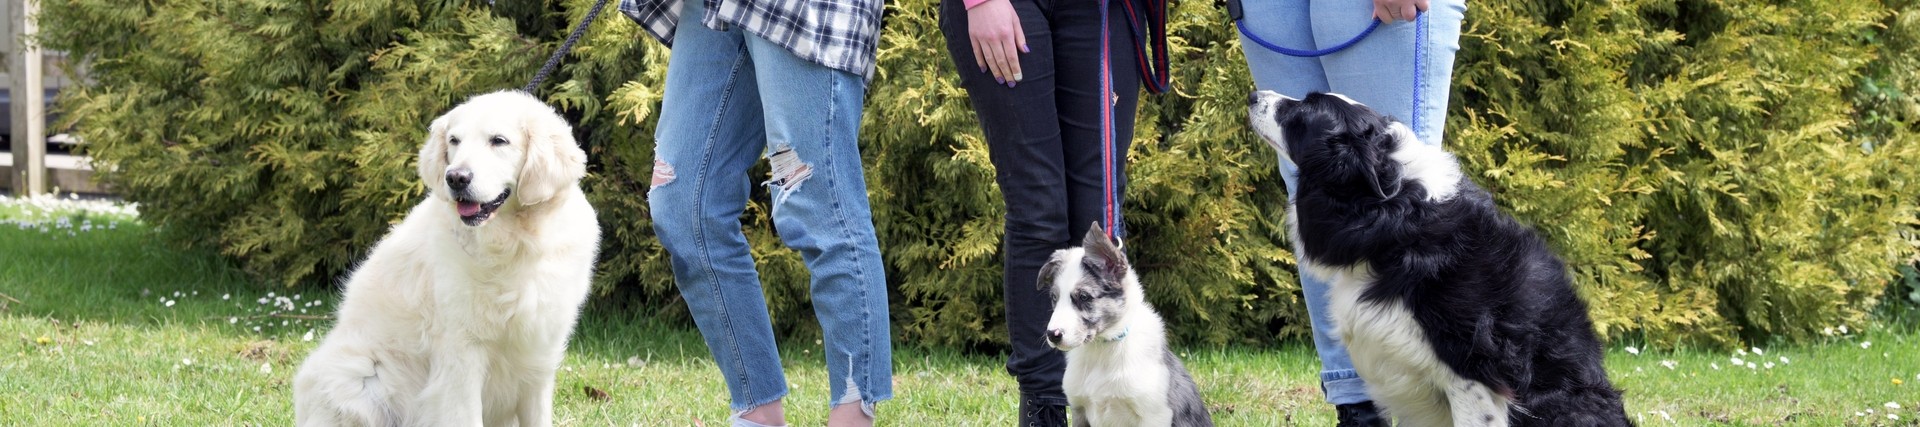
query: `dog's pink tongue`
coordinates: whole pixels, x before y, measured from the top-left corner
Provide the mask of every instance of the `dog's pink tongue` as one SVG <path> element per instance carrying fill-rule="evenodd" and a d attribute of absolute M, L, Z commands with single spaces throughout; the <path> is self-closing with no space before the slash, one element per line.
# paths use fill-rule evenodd
<path fill-rule="evenodd" d="M 471 216 L 477 214 L 481 211 L 481 205 L 476 202 L 458 202 L 457 207 L 460 216 Z"/>

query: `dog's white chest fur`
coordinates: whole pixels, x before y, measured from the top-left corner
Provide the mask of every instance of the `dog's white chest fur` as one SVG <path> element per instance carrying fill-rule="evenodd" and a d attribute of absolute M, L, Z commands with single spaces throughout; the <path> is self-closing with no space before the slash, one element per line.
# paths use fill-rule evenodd
<path fill-rule="evenodd" d="M 1375 279 L 1365 264 L 1349 268 L 1331 268 L 1302 261 L 1302 272 L 1325 279 L 1329 284 L 1329 302 L 1339 338 L 1347 347 L 1356 371 L 1367 384 L 1369 395 L 1395 418 L 1400 426 L 1412 427 L 1435 426 L 1506 426 L 1507 400 L 1478 382 L 1462 378 L 1440 360 L 1411 310 L 1402 301 L 1366 302 L 1359 299 Z"/>
<path fill-rule="evenodd" d="M 1063 376 L 1063 390 L 1072 406 L 1094 426 L 1162 426 L 1171 424 L 1173 413 L 1168 402 L 1170 372 L 1161 360 L 1165 339 L 1156 314 L 1148 312 L 1130 314 L 1135 322 L 1152 321 L 1153 328 L 1136 328 L 1120 341 L 1096 341 L 1076 348 L 1066 354 L 1068 366 Z"/>

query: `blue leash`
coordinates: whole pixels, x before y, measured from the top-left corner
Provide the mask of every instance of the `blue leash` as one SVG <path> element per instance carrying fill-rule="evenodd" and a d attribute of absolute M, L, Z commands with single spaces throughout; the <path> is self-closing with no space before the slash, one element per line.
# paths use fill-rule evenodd
<path fill-rule="evenodd" d="M 1325 49 L 1315 50 L 1301 50 L 1288 48 L 1276 45 L 1257 36 L 1248 30 L 1243 18 L 1235 20 L 1239 32 L 1253 42 L 1275 52 L 1285 55 L 1299 57 L 1319 57 L 1334 53 L 1349 48 L 1371 34 L 1382 23 L 1377 19 L 1373 19 L 1370 25 L 1358 35 L 1342 43 Z"/>

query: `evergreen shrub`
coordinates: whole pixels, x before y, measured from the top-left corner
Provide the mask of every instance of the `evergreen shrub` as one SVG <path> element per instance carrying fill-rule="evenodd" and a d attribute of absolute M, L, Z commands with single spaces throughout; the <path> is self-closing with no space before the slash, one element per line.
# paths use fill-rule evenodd
<path fill-rule="evenodd" d="M 1777 337 L 1802 338 L 1830 325 L 1861 324 L 1914 256 L 1920 151 L 1919 59 L 1920 9 L 1913 0 L 1471 2 L 1461 42 L 1446 143 L 1510 213 L 1538 228 L 1565 257 L 1605 336 L 1651 342 L 1726 344 Z M 427 121 L 469 95 L 521 86 L 593 0 L 498 1 L 344 0 L 320 3 L 288 0 L 176 1 L 42 0 L 43 41 L 89 61 L 91 83 L 63 95 L 61 105 L 112 189 L 140 205 L 146 219 L 179 245 L 216 248 L 252 274 L 289 286 L 334 282 L 424 193 L 410 165 Z M 1126 216 L 1133 251 L 1152 299 L 1184 342 L 1261 345 L 1308 333 L 1283 217 L 1285 199 L 1272 154 L 1245 126 L 1244 96 L 1251 87 L 1235 32 L 1215 2 L 1180 1 L 1170 15 L 1175 93 L 1143 98 L 1132 152 Z M 989 347 L 1004 344 L 999 262 L 1003 212 L 984 142 L 943 47 L 934 0 L 889 1 L 878 70 L 869 90 L 861 144 L 902 342 Z M 584 185 L 601 216 L 604 244 L 596 287 L 603 300 L 685 321 L 666 257 L 653 235 L 645 195 L 667 51 L 609 9 L 540 94 L 568 114 L 593 163 Z M 813 335 L 804 264 L 774 235 L 761 188 L 742 217 L 779 327 L 798 336 Z"/>

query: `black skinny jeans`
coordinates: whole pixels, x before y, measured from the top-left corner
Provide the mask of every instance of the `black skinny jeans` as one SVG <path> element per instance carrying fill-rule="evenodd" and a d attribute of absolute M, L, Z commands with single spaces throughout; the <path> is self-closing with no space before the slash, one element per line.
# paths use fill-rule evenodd
<path fill-rule="evenodd" d="M 1010 0 L 1021 21 L 1030 52 L 1018 55 L 1024 79 L 1014 89 L 999 83 L 975 61 L 968 33 L 968 16 L 962 0 L 942 0 L 940 26 L 952 58 L 982 126 L 1007 208 L 1004 237 L 1003 290 L 1012 350 L 1005 367 L 1017 379 L 1023 398 L 1043 404 L 1067 405 L 1061 386 L 1065 363 L 1062 353 L 1046 345 L 1043 335 L 1052 310 L 1052 300 L 1036 286 L 1038 270 L 1054 250 L 1075 246 L 1093 223 L 1102 221 L 1105 205 L 1101 124 L 1103 103 L 1113 103 L 1116 205 L 1125 186 L 1124 159 L 1132 136 L 1133 120 L 1141 85 L 1133 32 L 1127 25 L 1119 0 L 1109 5 L 1109 40 L 1113 94 L 1100 93 L 1102 35 L 1098 0 Z"/>

